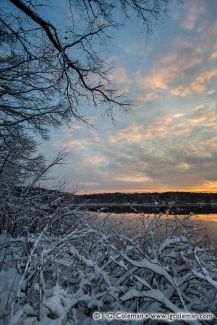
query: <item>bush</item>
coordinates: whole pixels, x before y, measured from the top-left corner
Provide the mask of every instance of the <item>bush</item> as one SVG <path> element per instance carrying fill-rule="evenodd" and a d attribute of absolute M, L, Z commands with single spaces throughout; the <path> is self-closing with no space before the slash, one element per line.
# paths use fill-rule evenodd
<path fill-rule="evenodd" d="M 142 215 L 136 220 L 128 220 L 121 223 L 113 221 L 109 218 L 104 219 L 71 206 L 65 196 L 65 205 L 56 203 L 64 200 L 57 191 L 52 193 L 45 192 L 49 199 L 49 206 L 55 206 L 39 218 L 38 226 L 32 229 L 32 221 L 34 214 L 41 205 L 41 201 L 36 199 L 37 195 L 32 197 L 34 210 L 28 222 L 24 215 L 26 230 L 18 232 L 13 237 L 7 232 L 1 234 L 1 287 L 0 295 L 2 310 L 0 319 L 5 319 L 5 324 L 79 324 L 83 323 L 90 324 L 92 320 L 91 316 L 94 310 L 103 311 L 156 312 L 211 312 L 215 315 L 217 310 L 216 296 L 217 282 L 216 259 L 216 252 L 214 247 L 205 236 L 202 225 L 192 220 L 190 216 L 167 218 L 161 214 L 149 218 Z M 7 274 L 8 281 L 2 281 Z"/>

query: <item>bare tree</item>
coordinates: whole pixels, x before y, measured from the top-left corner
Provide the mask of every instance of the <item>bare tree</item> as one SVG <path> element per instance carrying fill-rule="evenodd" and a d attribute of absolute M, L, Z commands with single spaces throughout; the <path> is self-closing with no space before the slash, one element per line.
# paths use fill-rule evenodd
<path fill-rule="evenodd" d="M 63 121 L 69 122 L 73 117 L 88 122 L 79 111 L 79 107 L 86 101 L 91 104 L 97 105 L 104 104 L 108 115 L 112 116 L 112 109 L 117 106 L 124 110 L 128 109 L 132 103 L 110 83 L 109 76 L 111 66 L 106 56 L 102 54 L 102 48 L 107 42 L 113 29 L 120 25 L 126 17 L 138 18 L 143 24 L 146 30 L 150 31 L 154 25 L 165 18 L 168 4 L 171 0 L 111 0 L 107 1 L 89 0 L 74 1 L 68 0 L 67 12 L 69 17 L 68 26 L 62 27 L 58 20 L 50 21 L 52 14 L 56 16 L 55 9 L 49 7 L 50 13 L 49 18 L 43 14 L 44 5 L 43 1 L 34 1 L 8 0 L 6 8 L 2 6 L 0 21 L 0 39 L 2 48 L 0 66 L 0 92 L 1 128 L 17 124 L 27 125 L 46 137 L 48 125 L 59 126 Z"/>
<path fill-rule="evenodd" d="M 36 142 L 29 136 L 36 133 L 47 139 L 50 127 L 57 127 L 64 122 L 69 123 L 73 118 L 88 122 L 85 116 L 81 115 L 79 108 L 86 102 L 91 105 L 104 105 L 108 115 L 112 117 L 112 111 L 115 106 L 126 111 L 132 103 L 111 84 L 109 76 L 112 67 L 106 55 L 102 50 L 106 45 L 114 28 L 118 27 L 127 18 L 136 18 L 144 24 L 145 30 L 150 31 L 155 24 L 166 18 L 167 6 L 170 0 L 84 0 L 66 1 L 64 5 L 60 4 L 68 15 L 67 25 L 59 23 L 57 9 L 52 7 L 50 1 L 49 15 L 44 13 L 45 6 L 43 0 L 6 0 L 2 3 L 0 15 L 0 44 L 1 48 L 0 57 L 0 181 L 3 188 L 8 188 L 7 198 L 11 196 L 11 190 L 21 184 L 32 184 L 30 188 L 55 164 L 60 162 L 64 155 L 60 154 L 52 163 L 45 167 L 45 159 L 37 153 Z M 7 210 L 8 203 L 14 200 L 5 199 Z M 22 197 L 19 206 L 24 201 Z"/>
<path fill-rule="evenodd" d="M 26 179 L 30 180 L 33 176 L 34 178 L 37 170 L 38 173 L 45 168 L 45 162 L 43 156 L 38 154 L 36 144 L 34 140 L 24 134 L 21 127 L 14 127 L 9 130 L 1 133 L 0 142 L 0 182 L 2 186 L 4 182 L 5 183 L 10 184 L 10 178 L 12 182 L 16 177 L 16 184 L 22 184 Z"/>
<path fill-rule="evenodd" d="M 18 184 L 20 180 L 34 175 L 33 179 L 38 179 L 39 170 L 44 164 L 43 157 L 36 155 L 36 144 L 30 135 L 36 133 L 47 139 L 50 127 L 57 127 L 64 122 L 68 123 L 75 118 L 88 123 L 87 117 L 82 115 L 79 109 L 86 102 L 91 105 L 104 105 L 107 115 L 111 116 L 114 106 L 126 111 L 132 103 L 128 100 L 126 96 L 113 86 L 109 79 L 109 74 L 112 67 L 106 55 L 102 50 L 106 48 L 112 30 L 120 25 L 127 18 L 136 18 L 143 23 L 146 30 L 150 31 L 154 25 L 166 17 L 167 7 L 170 0 L 108 0 L 82 0 L 76 1 L 68 0 L 64 5 L 60 4 L 68 15 L 67 25 L 59 23 L 57 9 L 52 7 L 50 2 L 49 15 L 44 13 L 45 6 L 43 1 L 37 0 L 32 1 L 7 0 L 2 3 L 0 18 L 0 148 L 0 178 L 7 174 L 14 183 Z"/>

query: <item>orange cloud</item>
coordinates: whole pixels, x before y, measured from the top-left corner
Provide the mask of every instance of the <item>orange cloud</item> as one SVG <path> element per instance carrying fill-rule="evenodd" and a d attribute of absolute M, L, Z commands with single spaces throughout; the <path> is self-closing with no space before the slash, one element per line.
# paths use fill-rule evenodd
<path fill-rule="evenodd" d="M 68 149 L 72 149 L 76 147 L 83 148 L 87 145 L 88 145 L 88 140 L 86 139 L 75 139 L 73 140 L 68 142 L 66 145 Z M 65 146 L 65 143 L 62 143 L 62 146 Z"/>
<path fill-rule="evenodd" d="M 203 188 L 207 191 L 210 192 L 217 192 L 217 181 L 208 181 L 204 182 L 201 186 Z"/>
<path fill-rule="evenodd" d="M 198 75 L 191 84 L 191 89 L 195 92 L 199 93 L 205 90 L 207 83 L 214 78 L 216 78 L 217 76 L 217 69 L 213 70 L 208 70 Z"/>
<path fill-rule="evenodd" d="M 206 139 L 201 141 L 200 144 L 202 146 L 210 149 L 211 150 L 216 151 L 217 149 L 217 139 L 213 137 Z"/>
<path fill-rule="evenodd" d="M 109 143 L 113 145 L 115 144 L 124 143 L 132 143 L 139 142 L 141 141 L 143 137 L 142 130 L 142 126 L 136 123 L 133 123 L 126 128 L 119 130 L 116 134 L 109 137 Z"/>
<path fill-rule="evenodd" d="M 178 164 L 177 167 L 182 170 L 187 170 L 191 168 L 192 167 L 188 164 L 184 162 L 182 162 Z"/>
<path fill-rule="evenodd" d="M 204 110 L 207 106 L 206 104 L 201 104 L 197 106 L 196 106 L 194 110 L 196 112 L 200 112 Z"/>
<path fill-rule="evenodd" d="M 144 76 L 140 73 L 139 72 L 136 76 L 136 81 L 139 87 L 145 89 L 160 90 L 164 90 L 168 89 L 168 84 L 170 80 L 169 74 L 167 70 L 165 69 L 158 69 L 160 70 L 155 70 L 149 74 L 145 76 Z"/>
<path fill-rule="evenodd" d="M 173 53 L 169 54 L 162 57 L 159 62 L 159 68 L 154 68 L 151 72 L 144 75 L 140 72 L 135 74 L 135 79 L 138 86 L 142 89 L 152 90 L 144 96 L 144 101 L 148 101 L 153 99 L 157 91 L 168 91 L 171 95 L 180 97 L 184 97 L 189 96 L 192 92 L 191 87 L 182 85 L 186 83 L 186 75 L 187 71 L 193 67 L 202 63 L 203 59 L 200 53 L 194 53 L 194 56 L 190 57 L 187 55 L 183 55 L 179 57 L 177 53 Z M 174 84 L 178 83 L 178 85 L 174 87 Z"/>
<path fill-rule="evenodd" d="M 170 91 L 170 92 L 172 95 L 181 97 L 185 97 L 191 94 L 191 90 L 187 87 L 179 86 L 175 88 L 172 88 Z"/>
<path fill-rule="evenodd" d="M 160 192 L 160 193 L 169 191 L 190 192 L 202 192 L 213 193 L 217 193 L 217 186 L 213 187 L 209 185 L 210 181 L 209 183 L 202 183 L 201 185 L 185 187 L 179 187 L 156 185 L 155 186 L 151 185 L 150 186 L 144 185 L 140 187 L 128 188 L 128 189 L 121 187 L 109 188 L 98 190 L 97 189 L 97 193 L 112 193 L 116 192 L 129 193 L 143 193 L 148 192 L 152 193 L 156 192 Z M 87 194 L 96 193 L 96 189 L 92 191 L 79 191 L 79 194 Z M 215 217 L 214 221 L 216 221 L 217 220 Z"/>
<path fill-rule="evenodd" d="M 89 166 L 90 165 L 95 165 L 93 166 L 100 165 L 106 161 L 106 157 L 99 155 L 93 154 L 95 155 L 87 156 L 85 158 L 85 165 Z"/>
<path fill-rule="evenodd" d="M 116 134 L 111 135 L 109 138 L 109 143 L 113 145 L 133 143 L 141 143 L 147 140 L 152 139 L 163 139 L 168 137 L 174 139 L 181 136 L 191 133 L 194 127 L 198 125 L 205 127 L 208 129 L 217 129 L 217 114 L 212 110 L 205 111 L 206 107 L 205 103 L 197 106 L 193 114 L 185 115 L 183 113 L 179 112 L 175 114 L 169 114 L 156 118 L 155 120 L 144 127 L 142 124 L 137 123 L 133 123 L 127 127 L 119 130 Z"/>
<path fill-rule="evenodd" d="M 156 92 L 149 92 L 145 94 L 139 98 L 139 101 L 144 102 L 150 102 L 156 100 L 157 98 L 158 97 Z"/>
<path fill-rule="evenodd" d="M 210 57 L 211 60 L 217 59 L 217 51 L 216 51 L 212 53 Z"/>
<path fill-rule="evenodd" d="M 147 177 L 143 175 L 138 175 L 134 173 L 133 175 L 123 176 L 119 176 L 121 177 L 116 176 L 115 179 L 116 180 L 123 182 L 132 183 L 143 183 L 152 181 L 151 178 Z"/>

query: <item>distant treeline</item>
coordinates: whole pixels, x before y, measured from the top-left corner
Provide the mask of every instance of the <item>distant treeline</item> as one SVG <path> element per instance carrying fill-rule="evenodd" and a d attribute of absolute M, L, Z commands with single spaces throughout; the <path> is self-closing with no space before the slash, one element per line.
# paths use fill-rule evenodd
<path fill-rule="evenodd" d="M 172 203 L 183 204 L 196 204 L 200 203 L 207 204 L 212 204 L 217 203 L 217 193 L 206 193 L 184 192 L 175 192 L 153 193 L 123 193 L 118 192 L 114 193 L 102 193 L 96 194 L 76 195 L 75 198 L 77 204 L 87 202 L 92 203 L 90 204 L 97 203 L 115 203 L 146 204 L 168 204 Z"/>
<path fill-rule="evenodd" d="M 42 209 L 47 209 L 51 212 L 59 207 L 65 207 L 72 206 L 76 207 L 81 204 L 82 209 L 93 211 L 101 211 L 119 213 L 133 212 L 135 210 L 139 212 L 150 213 L 162 212 L 165 213 L 168 209 L 177 214 L 184 214 L 192 212 L 197 213 L 217 213 L 217 193 L 202 193 L 180 192 L 150 193 L 107 193 L 99 194 L 77 195 L 71 193 L 37 187 L 33 188 L 29 191 L 24 187 L 15 187 L 14 192 L 19 196 L 22 192 L 29 197 L 33 196 L 35 199 L 40 201 Z"/>

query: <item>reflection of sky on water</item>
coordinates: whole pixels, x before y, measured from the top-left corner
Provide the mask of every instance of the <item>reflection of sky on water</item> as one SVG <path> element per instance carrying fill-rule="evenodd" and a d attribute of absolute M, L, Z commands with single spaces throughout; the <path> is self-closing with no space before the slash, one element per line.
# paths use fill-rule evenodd
<path fill-rule="evenodd" d="M 88 212 L 88 214 L 96 216 L 96 219 L 100 220 L 105 223 L 105 231 L 109 230 L 109 233 L 119 234 L 128 234 L 133 240 L 133 237 L 143 232 L 143 226 L 146 227 L 146 225 L 150 224 L 154 216 L 159 217 L 159 215 L 150 214 L 142 213 L 118 213 Z M 206 237 L 206 234 L 212 241 L 216 241 L 217 227 L 217 214 L 196 214 L 190 216 L 190 218 L 192 225 L 198 223 L 202 225 L 201 232 L 201 237 Z M 162 214 L 161 218 L 164 220 L 167 218 L 171 220 L 174 218 L 174 215 L 170 215 Z M 156 234 L 161 236 L 164 231 L 163 227 L 158 227 Z M 186 215 L 177 215 L 176 218 L 182 218 L 186 217 Z"/>
<path fill-rule="evenodd" d="M 98 215 L 105 218 L 107 216 L 110 218 L 115 218 L 119 219 L 128 218 L 139 218 L 144 217 L 144 219 L 151 218 L 152 218 L 156 215 L 155 214 L 149 213 L 125 213 L 106 213 L 100 212 Z M 205 221 L 210 222 L 217 222 L 217 214 L 192 214 L 190 218 L 193 220 Z M 174 218 L 174 215 L 170 215 L 162 214 L 162 218 Z M 178 215 L 175 217 L 180 218 L 182 218 L 186 216 L 187 215 Z"/>

